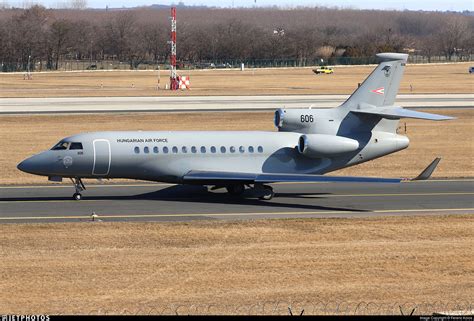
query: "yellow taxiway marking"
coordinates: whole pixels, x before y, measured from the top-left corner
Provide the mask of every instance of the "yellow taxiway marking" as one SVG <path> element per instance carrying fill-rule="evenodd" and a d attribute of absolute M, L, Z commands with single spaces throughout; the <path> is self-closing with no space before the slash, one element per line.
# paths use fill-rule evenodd
<path fill-rule="evenodd" d="M 384 193 L 362 194 L 335 194 L 307 196 L 302 196 L 307 198 L 330 197 L 376 197 L 407 196 L 441 196 L 445 195 L 449 196 L 454 195 L 474 195 L 474 192 L 436 192 L 432 193 Z"/>
<path fill-rule="evenodd" d="M 108 184 L 100 185 L 87 185 L 86 187 L 87 189 L 91 188 L 95 188 L 100 187 L 98 188 L 111 187 L 143 187 L 166 186 L 172 186 L 177 184 L 164 183 L 160 183 L 152 184 L 154 183 L 150 183 L 148 184 L 114 184 L 106 185 Z M 0 186 L 0 189 L 24 189 L 47 188 L 69 188 L 73 189 L 72 183 L 68 185 L 23 185 L 13 186 L 15 185 L 9 186 Z"/>
<path fill-rule="evenodd" d="M 436 192 L 434 193 L 385 193 L 363 194 L 332 194 L 312 195 L 301 196 L 304 198 L 322 198 L 353 197 L 386 197 L 409 196 L 444 196 L 467 195 L 474 195 L 474 192 Z M 79 204 L 85 202 L 102 202 L 115 200 L 120 201 L 119 196 L 114 196 L 114 199 L 85 199 L 78 201 L 72 199 L 56 200 L 8 200 L 0 201 L 0 204 L 5 203 L 65 203 L 63 202 L 77 203 Z M 187 200 L 190 198 L 180 197 L 172 197 L 164 200 L 169 200 L 169 201 L 185 199 Z M 128 199 L 129 197 L 133 197 L 134 195 L 124 196 L 124 199 Z"/>
<path fill-rule="evenodd" d="M 172 217 L 217 217 L 240 216 L 275 216 L 308 215 L 344 214 L 365 214 L 376 213 L 380 214 L 401 213 L 409 213 L 444 212 L 467 211 L 474 211 L 474 208 L 447 208 L 443 209 L 409 209 L 387 210 L 376 210 L 364 212 L 346 211 L 301 211 L 279 212 L 259 212 L 245 213 L 247 212 L 239 213 L 196 213 L 156 214 L 135 214 L 113 215 L 102 214 L 97 217 L 98 219 L 117 218 L 149 218 Z M 0 217 L 0 220 L 27 220 L 70 219 L 84 219 L 89 220 L 91 216 L 86 215 L 82 216 L 39 216 L 21 217 L 23 216 L 15 217 Z"/>

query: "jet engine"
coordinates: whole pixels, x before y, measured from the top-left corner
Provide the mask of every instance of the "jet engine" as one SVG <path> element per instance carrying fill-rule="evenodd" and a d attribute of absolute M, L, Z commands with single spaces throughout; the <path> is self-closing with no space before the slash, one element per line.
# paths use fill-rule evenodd
<path fill-rule="evenodd" d="M 274 122 L 275 126 L 277 127 L 279 131 L 300 131 L 305 128 L 313 126 L 315 122 L 314 110 L 308 109 L 278 109 L 275 111 Z"/>
<path fill-rule="evenodd" d="M 299 137 L 298 148 L 299 153 L 303 155 L 311 158 L 328 157 L 334 156 L 345 153 L 356 151 L 359 147 L 359 142 L 356 140 L 344 137 L 332 135 L 318 134 L 306 134 Z"/>

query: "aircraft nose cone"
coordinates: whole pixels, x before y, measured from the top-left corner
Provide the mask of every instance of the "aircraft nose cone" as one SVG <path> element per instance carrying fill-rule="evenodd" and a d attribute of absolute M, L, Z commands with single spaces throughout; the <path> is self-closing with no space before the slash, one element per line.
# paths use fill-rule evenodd
<path fill-rule="evenodd" d="M 29 170 L 31 167 L 31 161 L 29 159 L 25 159 L 17 165 L 17 169 L 24 172 L 29 172 Z"/>
<path fill-rule="evenodd" d="M 36 163 L 35 160 L 31 159 L 34 157 L 31 157 L 24 160 L 17 165 L 17 168 L 21 171 L 28 173 L 34 174 L 35 172 L 35 163 Z"/>

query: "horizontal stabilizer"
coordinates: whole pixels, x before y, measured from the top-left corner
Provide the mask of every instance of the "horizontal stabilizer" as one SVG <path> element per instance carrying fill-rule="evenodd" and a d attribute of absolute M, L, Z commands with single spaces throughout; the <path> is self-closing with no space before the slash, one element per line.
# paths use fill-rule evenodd
<path fill-rule="evenodd" d="M 400 179 L 367 177 L 345 176 L 329 176 L 305 174 L 264 173 L 246 173 L 226 172 L 204 171 L 191 171 L 183 176 L 183 182 L 186 183 L 212 184 L 239 183 L 246 183 L 250 184 L 257 183 L 295 182 L 355 182 L 378 183 L 398 183 L 402 180 Z"/>
<path fill-rule="evenodd" d="M 351 113 L 362 114 L 367 114 L 380 116 L 380 117 L 389 119 L 412 118 L 417 119 L 432 120 L 437 121 L 454 119 L 453 117 L 416 111 L 406 109 L 399 107 L 381 108 L 375 108 L 356 110 L 352 110 Z"/>

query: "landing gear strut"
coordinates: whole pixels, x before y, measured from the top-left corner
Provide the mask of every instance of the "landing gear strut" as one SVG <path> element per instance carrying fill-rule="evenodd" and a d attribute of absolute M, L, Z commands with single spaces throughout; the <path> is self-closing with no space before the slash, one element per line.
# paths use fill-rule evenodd
<path fill-rule="evenodd" d="M 262 200 L 271 200 L 275 194 L 272 187 L 267 185 L 257 183 L 252 185 L 253 187 L 247 184 L 236 184 L 224 186 L 215 186 L 210 189 L 215 190 L 225 187 L 228 193 L 233 196 L 238 196 L 244 194 L 247 186 L 250 191 L 254 197 L 257 197 Z"/>
<path fill-rule="evenodd" d="M 226 187 L 227 192 L 231 195 L 234 196 L 242 195 L 243 194 L 245 190 L 245 186 L 242 184 L 238 184 L 236 185 L 230 185 Z"/>
<path fill-rule="evenodd" d="M 78 201 L 82 199 L 82 195 L 80 192 L 87 189 L 85 187 L 81 179 L 76 177 L 75 179 L 71 178 L 72 183 L 73 182 L 75 189 L 76 192 L 73 195 L 73 199 Z"/>

